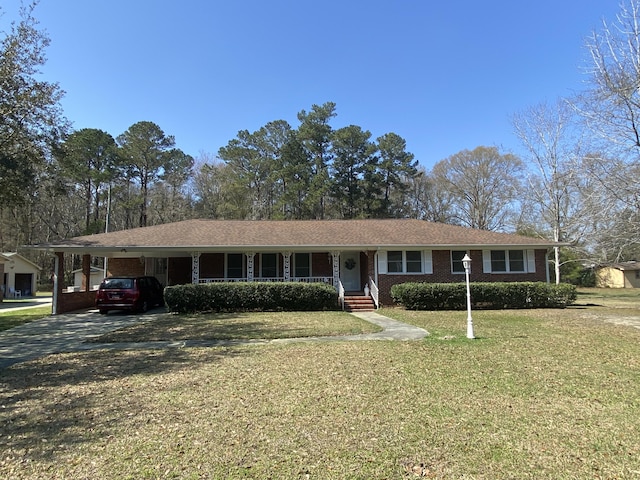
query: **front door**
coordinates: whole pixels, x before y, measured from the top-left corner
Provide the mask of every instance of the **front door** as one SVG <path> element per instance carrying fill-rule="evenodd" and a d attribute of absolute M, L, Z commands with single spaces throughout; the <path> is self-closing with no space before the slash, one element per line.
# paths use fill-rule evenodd
<path fill-rule="evenodd" d="M 360 270 L 359 259 L 360 255 L 359 252 L 342 252 L 340 256 L 341 264 L 340 275 L 345 291 L 361 291 L 360 278 Z"/>

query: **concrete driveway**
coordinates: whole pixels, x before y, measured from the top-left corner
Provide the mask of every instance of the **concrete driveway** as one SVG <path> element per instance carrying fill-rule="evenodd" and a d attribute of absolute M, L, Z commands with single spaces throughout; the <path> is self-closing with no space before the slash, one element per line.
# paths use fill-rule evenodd
<path fill-rule="evenodd" d="M 0 332 L 0 368 L 5 368 L 13 364 L 37 358 L 50 354 L 78 350 L 86 340 L 97 337 L 108 332 L 148 319 L 147 315 L 154 315 L 153 311 L 144 315 L 120 314 L 100 315 L 95 309 L 80 313 L 74 313 L 52 316 L 28 323 Z M 156 309 L 157 313 L 164 312 L 164 309 Z"/>

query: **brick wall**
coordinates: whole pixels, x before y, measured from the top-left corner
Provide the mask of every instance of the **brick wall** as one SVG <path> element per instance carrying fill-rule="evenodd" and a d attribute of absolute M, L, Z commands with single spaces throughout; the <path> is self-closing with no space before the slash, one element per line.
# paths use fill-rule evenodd
<path fill-rule="evenodd" d="M 390 293 L 391 287 L 396 283 L 415 282 L 446 283 L 455 282 L 465 282 L 465 277 L 463 273 L 451 273 L 450 250 L 432 250 L 433 274 L 404 275 L 400 274 L 378 274 L 378 286 L 380 293 L 380 301 L 385 305 L 392 304 Z M 521 274 L 484 274 L 483 268 L 482 250 L 471 250 L 470 254 L 472 261 L 470 280 L 474 282 L 546 281 L 546 261 L 545 250 L 535 250 L 535 257 L 536 272 Z M 191 257 L 177 257 L 168 259 L 169 285 L 191 283 Z M 109 275 L 143 275 L 145 270 L 138 258 L 115 258 L 109 260 Z M 224 277 L 224 254 L 202 254 L 200 261 L 201 277 Z M 333 276 L 332 265 L 326 252 L 317 252 L 312 254 L 312 275 L 317 276 Z M 375 279 L 375 251 L 367 251 L 360 254 L 362 284 L 367 283 L 369 275 Z M 254 257 L 254 276 L 259 277 L 259 254 Z M 284 264 L 280 257 L 279 264 L 281 271 Z"/>
<path fill-rule="evenodd" d="M 108 262 L 108 272 L 109 276 L 140 276 L 145 274 L 145 265 L 137 258 L 111 258 Z"/>
<path fill-rule="evenodd" d="M 53 314 L 59 314 L 91 308 L 95 305 L 95 300 L 96 292 L 86 288 L 89 284 L 90 276 L 90 255 L 83 255 L 83 290 L 79 292 L 63 292 L 64 288 L 64 255 L 61 251 L 54 254 L 58 257 L 58 270 L 56 273 L 58 277 L 57 290 L 54 294 L 56 295 L 57 301 L 55 302 Z"/>
<path fill-rule="evenodd" d="M 55 313 L 60 314 L 94 307 L 95 303 L 96 291 L 83 291 L 81 292 L 65 293 L 60 293 L 58 297 L 58 307 Z"/>
<path fill-rule="evenodd" d="M 380 274 L 378 278 L 379 300 L 382 305 L 391 305 L 394 303 L 390 293 L 392 285 L 403 283 L 412 282 L 421 282 L 438 283 L 431 280 L 432 275 L 400 275 Z"/>
<path fill-rule="evenodd" d="M 451 267 L 450 250 L 432 250 L 433 274 L 418 274 L 414 275 L 402 274 L 379 274 L 378 279 L 380 294 L 380 301 L 384 306 L 393 304 L 390 292 L 392 286 L 401 283 L 413 282 L 446 283 L 465 282 L 465 273 L 451 273 Z M 546 255 L 544 250 L 535 250 L 535 273 L 515 273 L 511 274 L 489 273 L 483 273 L 483 259 L 481 250 L 471 250 L 470 255 L 472 260 L 470 278 L 471 282 L 532 282 L 546 281 Z"/>
<path fill-rule="evenodd" d="M 325 252 L 323 253 L 313 253 L 311 263 L 312 261 L 312 275 L 317 276 L 332 277 L 333 273 L 332 260 L 330 261 L 327 253 Z"/>

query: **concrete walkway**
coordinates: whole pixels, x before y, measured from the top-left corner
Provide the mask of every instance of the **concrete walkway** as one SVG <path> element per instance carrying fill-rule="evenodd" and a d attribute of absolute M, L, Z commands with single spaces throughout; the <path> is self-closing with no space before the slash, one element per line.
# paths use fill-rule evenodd
<path fill-rule="evenodd" d="M 426 330 L 399 322 L 373 312 L 353 313 L 358 317 L 382 327 L 382 332 L 370 334 L 324 337 L 309 337 L 268 340 L 197 340 L 163 341 L 132 343 L 86 343 L 86 341 L 112 331 L 144 321 L 155 315 L 165 314 L 163 310 L 158 309 L 142 315 L 100 315 L 95 310 L 86 312 L 52 316 L 0 332 L 0 368 L 5 368 L 17 363 L 34 359 L 50 354 L 99 349 L 144 349 L 256 345 L 275 343 L 353 341 L 364 340 L 394 340 L 399 341 L 420 340 L 429 334 Z"/>

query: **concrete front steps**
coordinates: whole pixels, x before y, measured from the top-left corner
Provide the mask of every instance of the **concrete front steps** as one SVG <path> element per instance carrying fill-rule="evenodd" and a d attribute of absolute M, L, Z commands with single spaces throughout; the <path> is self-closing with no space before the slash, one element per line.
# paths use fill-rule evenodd
<path fill-rule="evenodd" d="M 354 295 L 346 294 L 344 298 L 344 307 L 345 311 L 352 312 L 368 312 L 375 311 L 375 305 L 372 298 L 370 296 L 358 295 Z"/>

